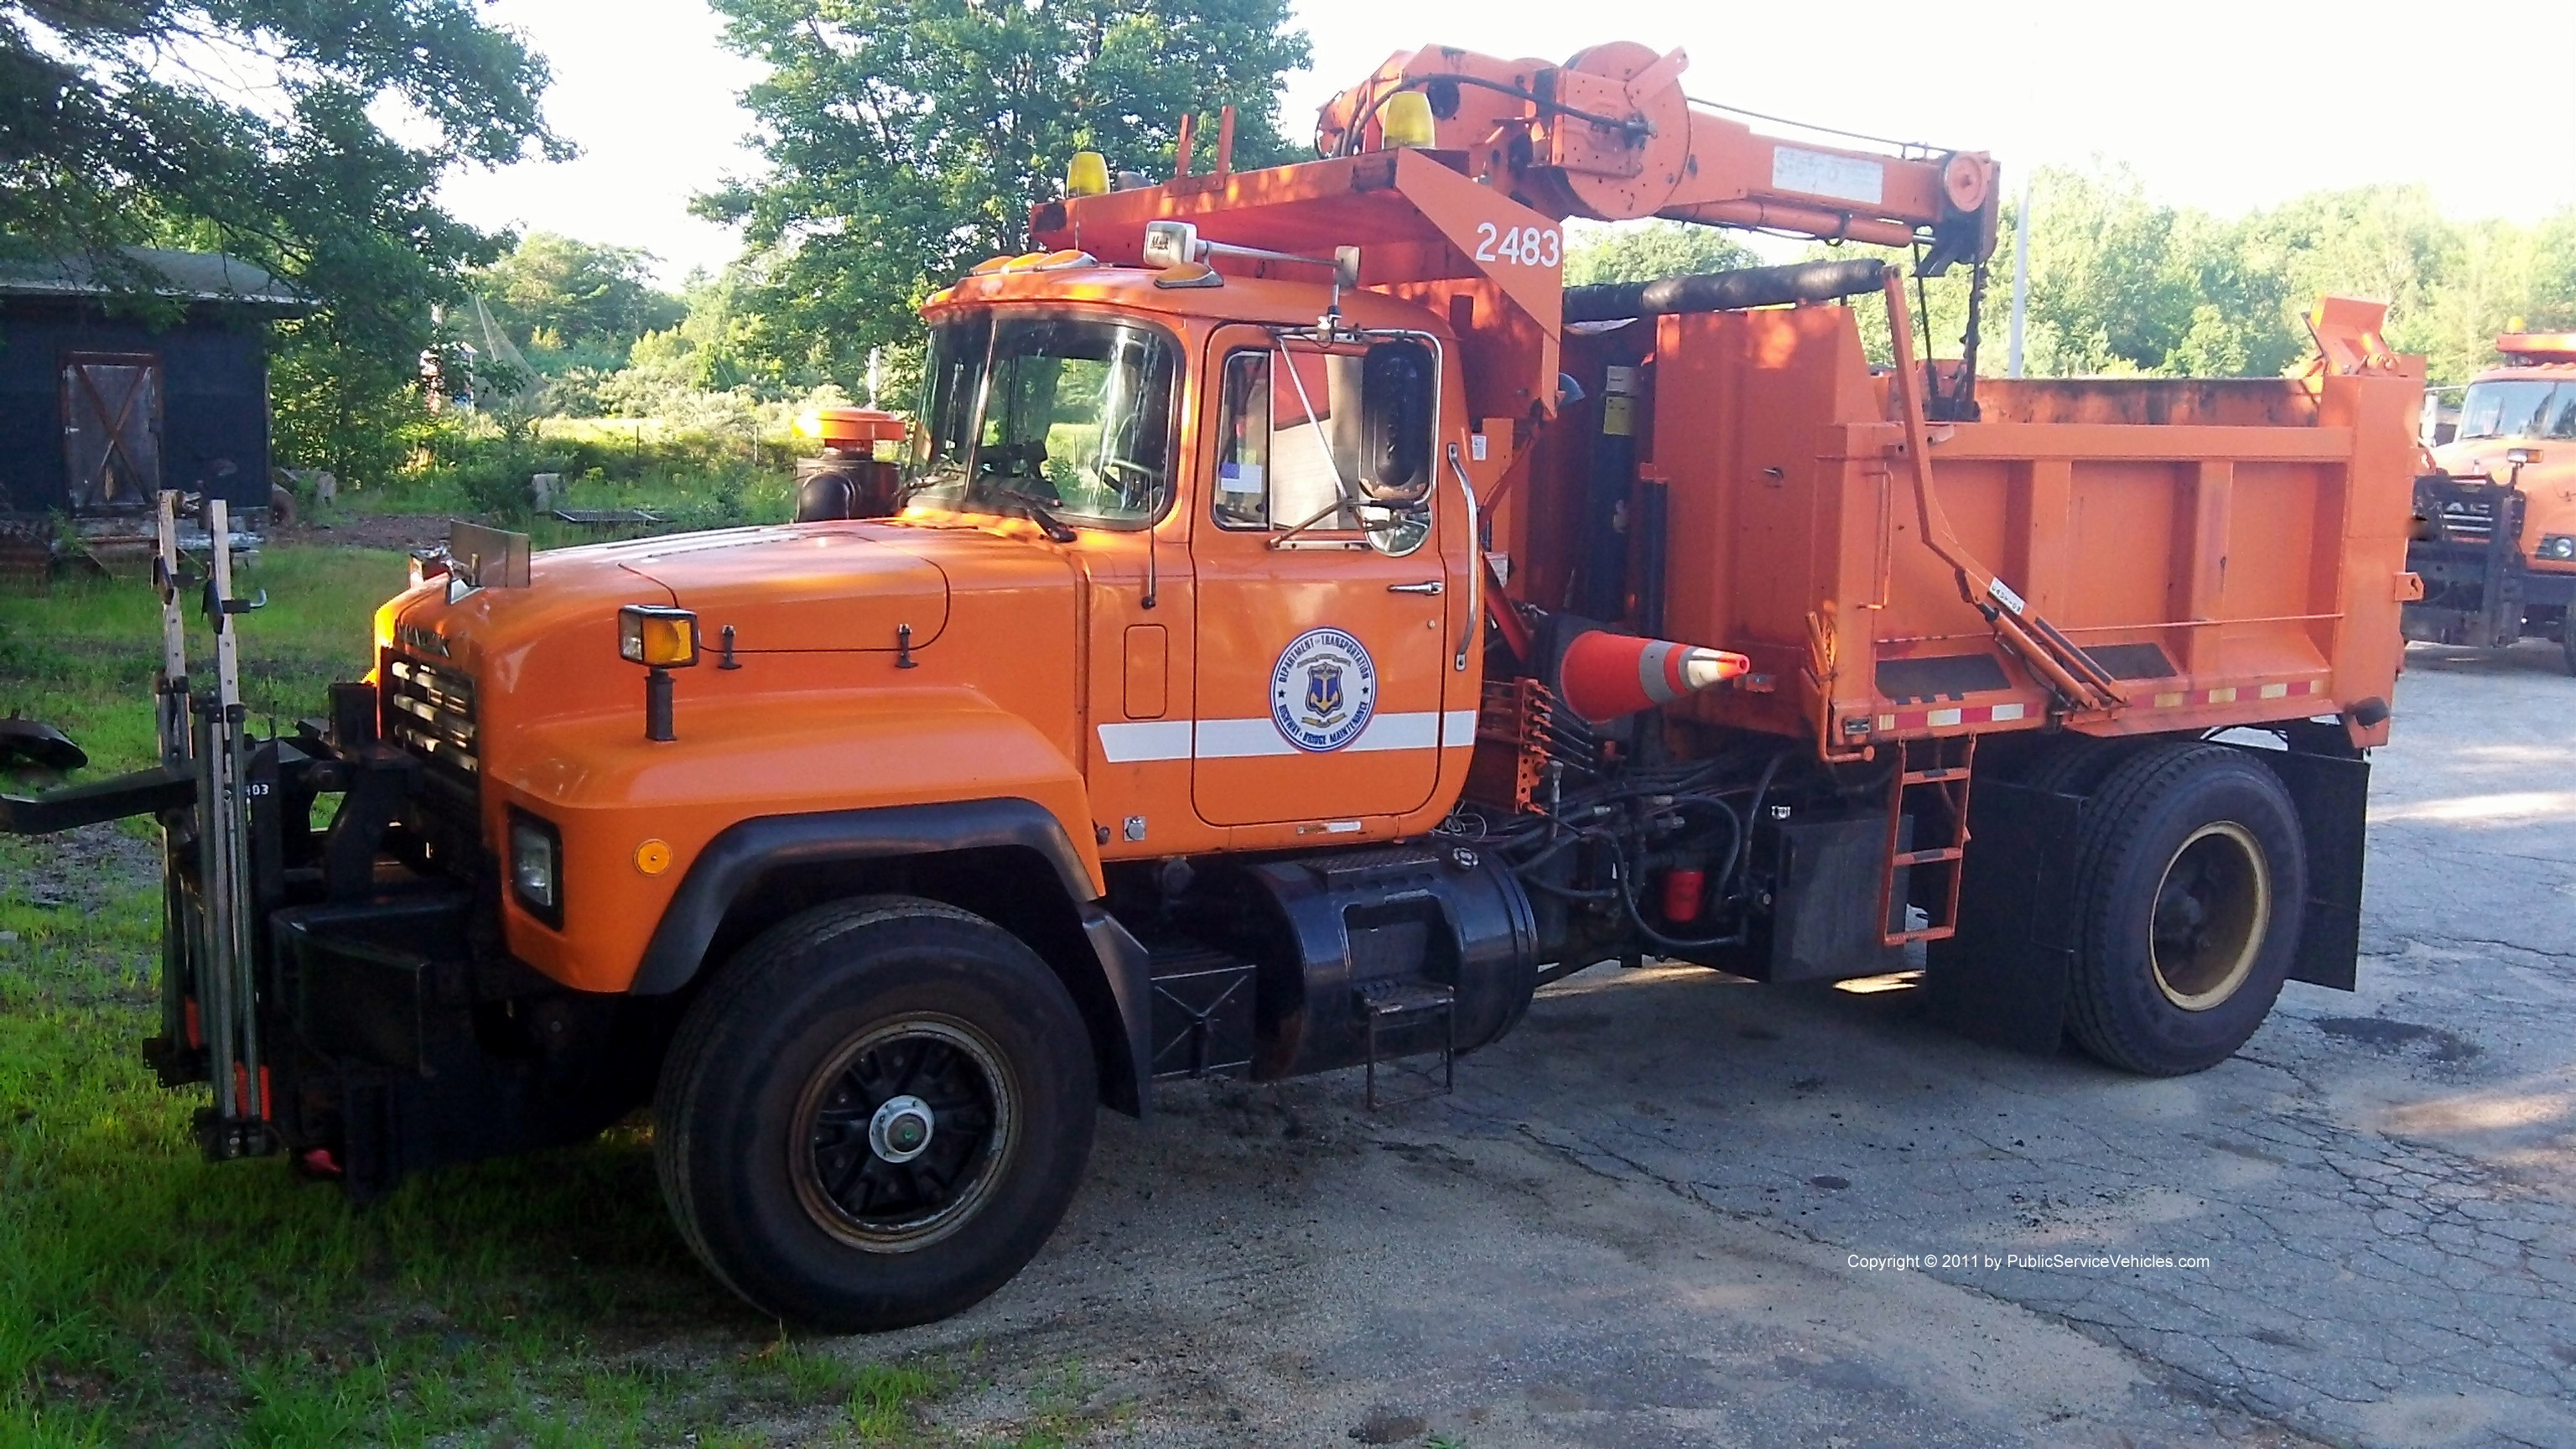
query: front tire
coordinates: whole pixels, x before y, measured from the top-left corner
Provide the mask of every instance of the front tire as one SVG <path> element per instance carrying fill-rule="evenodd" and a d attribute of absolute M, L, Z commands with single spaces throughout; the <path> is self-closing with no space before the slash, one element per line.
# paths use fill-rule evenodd
<path fill-rule="evenodd" d="M 2129 757 L 2102 779 L 2078 843 L 2075 909 L 2082 914 L 2069 997 L 2068 1028 L 2080 1046 L 2104 1063 L 2147 1075 L 2170 1076 L 2202 1071 L 2236 1053 L 2270 1013 L 2296 953 L 2306 892 L 2302 836 L 2294 804 L 2275 774 L 2246 752 L 2224 745 L 2197 743 L 2149 748 Z"/>
<path fill-rule="evenodd" d="M 999 1288 L 1043 1246 L 1071 1200 L 1092 1145 L 1097 1079 L 1087 1031 L 1064 985 L 1026 945 L 987 920 L 935 902 L 887 896 L 829 905 L 797 915 L 750 943 L 690 1010 L 666 1063 L 657 1102 L 656 1154 L 665 1197 L 685 1239 L 716 1277 L 765 1313 L 828 1332 L 880 1331 L 927 1322 L 961 1311 Z"/>

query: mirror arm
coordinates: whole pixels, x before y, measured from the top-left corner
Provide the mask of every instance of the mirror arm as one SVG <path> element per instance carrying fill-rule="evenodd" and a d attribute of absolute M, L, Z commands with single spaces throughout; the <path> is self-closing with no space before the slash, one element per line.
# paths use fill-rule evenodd
<path fill-rule="evenodd" d="M 1336 501 L 1305 520 L 1273 536 L 1266 545 L 1271 549 L 1281 549 L 1291 540 L 1316 527 L 1326 520 L 1352 507 L 1348 501 Z"/>

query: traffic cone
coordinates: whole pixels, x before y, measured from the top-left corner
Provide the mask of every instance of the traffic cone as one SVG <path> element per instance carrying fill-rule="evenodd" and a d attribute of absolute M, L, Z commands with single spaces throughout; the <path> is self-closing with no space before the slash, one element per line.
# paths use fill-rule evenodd
<path fill-rule="evenodd" d="M 1751 662 L 1740 654 L 1593 629 L 1577 637 L 1565 650 L 1559 670 L 1561 700 L 1579 717 L 1596 724 L 1662 704 L 1744 674 Z"/>

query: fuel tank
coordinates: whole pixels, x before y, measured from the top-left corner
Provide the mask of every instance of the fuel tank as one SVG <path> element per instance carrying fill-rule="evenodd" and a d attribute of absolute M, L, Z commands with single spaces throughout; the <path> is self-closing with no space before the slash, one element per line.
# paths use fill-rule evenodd
<path fill-rule="evenodd" d="M 1515 876 L 1464 845 L 1417 843 L 1392 847 L 1273 859 L 1212 875 L 1199 897 L 1209 905 L 1197 930 L 1256 963 L 1254 1078 L 1274 1079 L 1358 1065 L 1370 1060 L 1373 1019 L 1378 1060 L 1451 1047 L 1462 1053 L 1498 1040 L 1521 1019 L 1535 990 L 1538 940 L 1530 902 Z"/>

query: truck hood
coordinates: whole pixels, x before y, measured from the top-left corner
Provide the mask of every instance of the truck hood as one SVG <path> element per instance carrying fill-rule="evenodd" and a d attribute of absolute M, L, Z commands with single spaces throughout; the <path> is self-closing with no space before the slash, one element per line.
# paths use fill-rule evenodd
<path fill-rule="evenodd" d="M 1025 552 L 1025 546 L 979 534 L 965 535 L 878 524 L 843 522 L 665 537 L 617 557 L 618 566 L 664 587 L 678 606 L 696 611 L 709 648 L 715 648 L 725 627 L 734 629 L 736 652 L 751 654 L 842 650 L 895 651 L 906 635 L 915 650 L 934 643 L 946 627 L 952 581 L 949 564 L 963 564 L 969 588 L 978 541 Z"/>
<path fill-rule="evenodd" d="M 2527 486 L 2545 479 L 2554 481 L 2576 476 L 2576 442 L 2562 440 L 2542 441 L 2507 438 L 2484 438 L 2446 443 L 2431 451 L 2436 464 L 2453 475 L 2485 474 L 2501 484 L 2517 472 L 2506 456 L 2510 450 L 2529 449 L 2539 459 L 2520 468 L 2521 483 Z"/>
<path fill-rule="evenodd" d="M 435 586 L 396 600 L 393 636 L 406 651 L 451 659 L 469 668 L 499 670 L 509 687 L 547 672 L 547 659 L 614 649 L 615 612 L 629 602 L 675 605 L 697 612 L 707 653 L 719 651 L 725 627 L 734 629 L 733 648 L 743 654 L 837 651 L 895 652 L 907 641 L 915 651 L 932 647 L 948 629 L 952 591 L 1070 587 L 1072 564 L 1046 544 L 972 528 L 842 521 L 677 535 L 548 551 L 533 558 L 529 588 L 481 588 L 450 605 Z"/>

